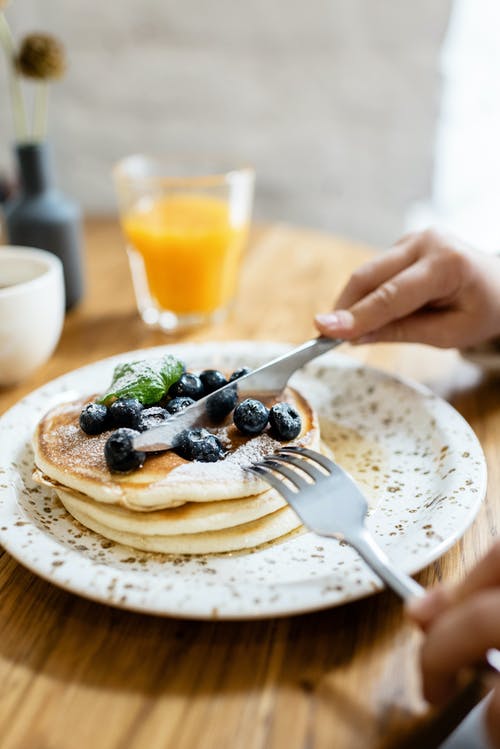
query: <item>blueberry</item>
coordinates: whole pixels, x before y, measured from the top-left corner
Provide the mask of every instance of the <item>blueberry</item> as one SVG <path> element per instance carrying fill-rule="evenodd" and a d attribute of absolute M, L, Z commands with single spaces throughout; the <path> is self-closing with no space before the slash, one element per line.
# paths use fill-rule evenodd
<path fill-rule="evenodd" d="M 110 421 L 107 406 L 95 403 L 89 403 L 82 409 L 79 419 L 79 423 L 82 430 L 89 435 L 96 435 L 101 433 L 109 428 Z"/>
<path fill-rule="evenodd" d="M 110 406 L 109 411 L 111 422 L 114 427 L 126 427 L 138 430 L 143 406 L 137 399 L 131 398 L 120 398 Z"/>
<path fill-rule="evenodd" d="M 204 428 L 185 429 L 177 435 L 174 444 L 174 450 L 182 457 L 188 460 L 194 460 L 204 462 L 216 462 L 224 457 L 225 451 L 219 439 Z"/>
<path fill-rule="evenodd" d="M 215 422 L 220 422 L 234 409 L 238 401 L 237 389 L 234 387 L 230 387 L 220 392 L 216 392 L 208 398 L 206 406 L 206 412 L 210 419 Z"/>
<path fill-rule="evenodd" d="M 236 427 L 244 434 L 250 436 L 260 434 L 266 426 L 268 421 L 269 412 L 262 402 L 250 398 L 245 400 L 236 407 L 233 416 L 233 420 Z"/>
<path fill-rule="evenodd" d="M 201 379 L 197 375 L 190 373 L 183 373 L 179 379 L 170 386 L 168 394 L 171 398 L 176 397 L 189 397 L 197 400 L 204 396 L 204 388 Z"/>
<path fill-rule="evenodd" d="M 229 382 L 232 382 L 251 372 L 252 371 L 250 368 L 244 367 L 234 371 L 230 376 L 229 378 Z"/>
<path fill-rule="evenodd" d="M 201 381 L 203 385 L 205 394 L 209 394 L 227 384 L 227 380 L 221 371 L 210 369 L 201 372 L 199 376 Z"/>
<path fill-rule="evenodd" d="M 134 450 L 133 445 L 133 438 L 140 433 L 135 430 L 124 428 L 120 428 L 112 433 L 105 443 L 104 452 L 107 465 L 111 471 L 126 472 L 140 468 L 145 463 L 146 453 Z"/>
<path fill-rule="evenodd" d="M 281 402 L 276 404 L 270 409 L 269 420 L 271 427 L 271 431 L 272 435 L 280 440 L 287 441 L 294 439 L 300 434 L 302 427 L 301 418 L 298 412 L 289 403 Z"/>
<path fill-rule="evenodd" d="M 138 430 L 142 432 L 162 424 L 172 415 L 165 409 L 159 406 L 155 406 L 143 410 L 139 421 Z"/>
<path fill-rule="evenodd" d="M 169 414 L 174 414 L 195 403 L 193 399 L 189 397 L 175 397 L 168 401 L 165 407 Z"/>

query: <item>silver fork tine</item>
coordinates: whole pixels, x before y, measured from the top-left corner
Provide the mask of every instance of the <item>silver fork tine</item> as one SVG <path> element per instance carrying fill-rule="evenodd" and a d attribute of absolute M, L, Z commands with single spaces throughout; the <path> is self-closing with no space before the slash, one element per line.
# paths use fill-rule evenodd
<path fill-rule="evenodd" d="M 285 446 L 280 449 L 280 452 L 291 453 L 304 456 L 310 459 L 310 460 L 319 464 L 331 474 L 336 468 L 336 464 L 324 456 L 307 448 L 292 446 Z"/>
<path fill-rule="evenodd" d="M 296 493 L 289 488 L 284 482 L 284 481 L 276 476 L 271 469 L 265 467 L 260 464 L 256 464 L 247 467 L 246 470 L 256 473 L 265 477 L 265 480 L 280 494 L 288 501 L 290 501 Z"/>
<path fill-rule="evenodd" d="M 271 468 L 277 473 L 282 475 L 286 478 L 298 489 L 305 489 L 312 485 L 304 479 L 298 472 L 285 466 L 276 460 L 274 458 L 266 458 L 259 463 L 258 465 Z"/>
<path fill-rule="evenodd" d="M 326 474 L 315 467 L 314 464 L 307 460 L 299 454 L 290 454 L 288 452 L 283 452 L 285 449 L 273 455 L 273 460 L 280 460 L 292 464 L 311 477 L 316 482 L 321 480 L 327 478 Z"/>

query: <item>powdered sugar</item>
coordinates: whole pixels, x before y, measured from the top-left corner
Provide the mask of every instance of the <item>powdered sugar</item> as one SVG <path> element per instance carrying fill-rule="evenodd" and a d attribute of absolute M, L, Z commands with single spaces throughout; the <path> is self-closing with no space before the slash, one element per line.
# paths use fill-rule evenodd
<path fill-rule="evenodd" d="M 52 459 L 59 463 L 63 455 L 66 469 L 72 470 L 85 469 L 92 471 L 98 468 L 102 470 L 106 469 L 104 457 L 104 445 L 109 433 L 90 437 L 83 433 L 79 426 L 78 418 L 85 400 L 80 400 L 76 402 L 58 407 L 51 412 L 50 420 L 41 433 L 41 437 L 44 452 Z"/>
<path fill-rule="evenodd" d="M 273 453 L 281 447 L 283 443 L 273 438 L 269 433 L 265 432 L 239 445 L 222 460 L 215 463 L 208 463 L 195 461 L 179 466 L 172 470 L 165 482 L 175 481 L 177 483 L 186 482 L 216 482 L 239 481 L 256 483 L 256 478 L 246 472 L 245 468 Z M 313 433 L 308 432 L 302 439 L 294 440 L 292 444 L 303 445 L 309 444 Z M 226 430 L 224 437 L 224 446 L 231 450 L 232 443 L 230 437 L 230 430 Z M 219 439 L 223 439 L 217 432 Z"/>

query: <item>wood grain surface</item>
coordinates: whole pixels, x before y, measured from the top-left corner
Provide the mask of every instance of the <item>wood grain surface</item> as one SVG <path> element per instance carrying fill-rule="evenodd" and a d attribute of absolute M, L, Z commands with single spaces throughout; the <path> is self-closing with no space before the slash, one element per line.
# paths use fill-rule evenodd
<path fill-rule="evenodd" d="M 320 613 L 259 622 L 209 623 L 164 619 L 117 610 L 68 594 L 39 579 L 0 551 L 0 748 L 5 749 L 234 749 L 373 749 L 397 744 L 400 731 L 429 718 L 420 696 L 417 664 L 419 635 L 405 620 L 399 602 L 388 592 Z M 172 340 L 220 340 L 253 339 L 301 341 L 313 334 L 312 315 L 328 308 L 351 271 L 374 251 L 328 235 L 277 224 L 255 231 L 245 259 L 238 298 L 230 318 L 223 324 Z M 168 342 L 163 334 L 147 330 L 137 316 L 120 230 L 112 220 L 89 221 L 86 234 L 87 293 L 83 304 L 68 315 L 61 341 L 52 359 L 21 385 L 0 391 L 0 413 L 40 384 L 76 367 L 119 352 Z M 485 448 L 489 470 L 489 495 L 474 525 L 451 551 L 417 577 L 422 584 L 460 577 L 488 547 L 497 528 L 500 498 L 500 388 L 453 352 L 441 352 L 418 346 L 378 346 L 345 350 L 363 361 L 423 381 L 453 404 L 471 424 Z"/>

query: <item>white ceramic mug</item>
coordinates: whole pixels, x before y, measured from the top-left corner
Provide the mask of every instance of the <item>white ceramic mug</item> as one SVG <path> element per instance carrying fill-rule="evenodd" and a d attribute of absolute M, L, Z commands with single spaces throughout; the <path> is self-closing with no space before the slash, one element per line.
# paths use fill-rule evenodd
<path fill-rule="evenodd" d="M 64 319 L 65 303 L 62 263 L 56 256 L 43 250 L 12 246 L 0 246 L 0 386 L 10 385 L 22 380 L 50 357 L 59 340 Z"/>

